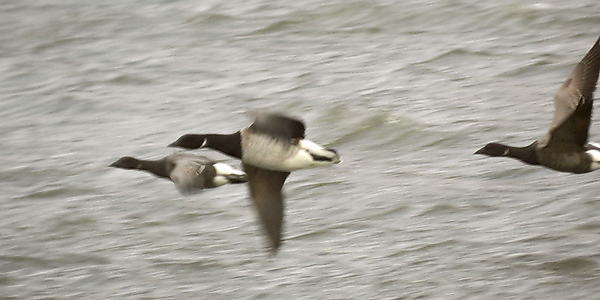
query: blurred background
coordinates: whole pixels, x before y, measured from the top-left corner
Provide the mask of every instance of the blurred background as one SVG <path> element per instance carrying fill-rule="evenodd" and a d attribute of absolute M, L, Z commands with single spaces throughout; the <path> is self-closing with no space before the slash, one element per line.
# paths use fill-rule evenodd
<path fill-rule="evenodd" d="M 554 93 L 600 35 L 600 1 L 493 1 L 459 0 L 410 1 L 372 0 L 294 1 L 237 0 L 225 1 L 77 1 L 26 0 L 0 2 L 0 299 L 399 299 L 595 299 L 600 293 L 599 172 L 577 175 L 561 173 L 507 159 L 490 159 L 472 153 L 491 140 L 524 146 L 545 134 L 552 119 Z M 177 150 L 165 147 L 184 133 L 231 133 L 252 123 L 251 110 L 280 112 L 305 120 L 308 139 L 339 151 L 344 163 L 328 168 L 304 170 L 292 173 L 284 187 L 286 198 L 285 241 L 277 256 L 271 256 L 244 185 L 227 186 L 190 196 L 181 196 L 171 183 L 146 173 L 113 169 L 106 166 L 124 155 L 156 160 Z M 213 151 L 195 151 L 239 167 L 239 162 Z M 600 142 L 600 125 L 593 121 L 589 138 Z"/>

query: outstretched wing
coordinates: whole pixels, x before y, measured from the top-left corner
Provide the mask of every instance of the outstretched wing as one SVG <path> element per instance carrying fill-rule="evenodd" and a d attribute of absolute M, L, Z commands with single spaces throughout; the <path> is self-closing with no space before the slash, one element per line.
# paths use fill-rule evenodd
<path fill-rule="evenodd" d="M 305 127 L 302 121 L 281 115 L 264 113 L 256 113 L 256 118 L 252 125 L 250 125 L 249 129 L 255 132 L 268 134 L 278 138 L 291 139 L 299 139 L 304 138 L 305 132 Z"/>
<path fill-rule="evenodd" d="M 286 179 L 290 173 L 286 172 L 273 171 L 259 168 L 247 164 L 243 164 L 244 171 L 248 174 L 249 184 L 252 200 L 257 210 L 262 224 L 270 240 L 273 252 L 277 251 L 281 243 L 281 234 L 283 221 L 284 209 L 283 196 L 281 190 Z"/>
<path fill-rule="evenodd" d="M 600 66 L 600 37 L 582 60 L 574 69 L 559 90 L 555 96 L 555 111 L 553 121 L 550 129 L 547 135 L 538 141 L 540 146 L 545 147 L 552 147 L 552 145 L 564 145 L 568 144 L 577 147 L 583 147 L 587 141 L 590 122 L 593 105 L 593 93 L 596 88 Z"/>
<path fill-rule="evenodd" d="M 191 154 L 181 153 L 169 155 L 168 159 L 173 165 L 173 169 L 170 174 L 170 178 L 174 183 L 177 189 L 183 194 L 190 194 L 201 190 L 207 188 L 205 182 L 206 178 L 201 175 L 205 168 L 212 168 L 213 161 L 205 157 Z"/>

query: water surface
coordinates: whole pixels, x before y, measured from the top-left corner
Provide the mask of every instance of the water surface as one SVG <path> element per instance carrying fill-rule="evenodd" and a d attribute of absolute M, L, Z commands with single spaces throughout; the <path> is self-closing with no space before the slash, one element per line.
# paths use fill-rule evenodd
<path fill-rule="evenodd" d="M 552 117 L 554 93 L 598 37 L 600 5 L 594 0 L 572 2 L 554 1 L 327 1 L 103 1 L 96 3 L 30 0 L 0 3 L 0 189 L 0 298 L 15 299 L 427 299 L 595 299 L 600 293 L 598 172 L 581 175 L 563 174 L 509 160 L 483 158 L 471 154 L 490 140 L 525 146 L 545 133 Z M 111 169 L 106 166 L 123 155 L 157 159 L 175 151 L 165 146 L 188 132 L 233 132 L 251 123 L 250 110 L 281 111 L 305 120 L 309 139 L 338 150 L 345 162 L 330 168 L 293 172 L 284 188 L 286 198 L 285 242 L 278 256 L 269 256 L 244 185 L 228 186 L 187 197 L 179 195 L 172 184 L 143 173 Z M 213 151 L 204 154 L 238 166 L 238 162 Z M 592 124 L 590 139 L 600 140 L 600 127 Z"/>

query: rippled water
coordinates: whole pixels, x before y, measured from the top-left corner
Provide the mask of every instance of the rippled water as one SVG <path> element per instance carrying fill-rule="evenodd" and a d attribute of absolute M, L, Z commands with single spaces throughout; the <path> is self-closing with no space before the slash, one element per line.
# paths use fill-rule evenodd
<path fill-rule="evenodd" d="M 577 175 L 559 173 L 513 161 L 475 156 L 471 153 L 491 140 L 524 146 L 544 134 L 552 118 L 552 95 L 599 36 L 600 8 L 598 1 L 314 1 L 100 1 L 96 3 L 33 0 L 0 2 L 0 190 L 0 299 L 11 299 L 369 299 L 596 299 L 600 293 L 600 206 L 597 173 Z M 111 169 L 106 166 L 123 155 L 157 159 L 174 151 L 165 146 L 187 132 L 233 132 L 253 121 L 247 111 L 263 109 L 288 113 L 306 120 L 308 138 L 339 151 L 345 162 L 330 168 L 293 172 L 286 184 L 286 239 L 279 254 L 270 257 L 244 186 L 228 186 L 187 197 L 179 195 L 172 184 L 143 173 Z M 600 141 L 600 125 L 592 124 L 590 139 Z M 202 152 L 211 157 L 239 163 L 215 152 Z"/>

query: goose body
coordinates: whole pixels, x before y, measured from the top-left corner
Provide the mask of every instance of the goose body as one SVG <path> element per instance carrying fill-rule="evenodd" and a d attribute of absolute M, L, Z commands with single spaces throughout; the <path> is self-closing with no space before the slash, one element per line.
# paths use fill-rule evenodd
<path fill-rule="evenodd" d="M 335 150 L 325 148 L 305 138 L 305 125 L 300 121 L 286 116 L 275 114 L 259 113 L 251 125 L 232 134 L 185 134 L 169 146 L 190 149 L 211 148 L 241 160 L 245 171 L 248 175 L 251 197 L 264 227 L 271 242 L 272 251 L 277 251 L 281 243 L 281 233 L 283 221 L 283 195 L 281 190 L 285 181 L 291 172 L 296 170 L 334 165 L 342 161 Z"/>
<path fill-rule="evenodd" d="M 297 171 L 298 170 L 332 165 L 339 162 L 339 158 L 336 152 L 330 149 L 327 149 L 309 140 L 303 139 L 289 140 L 278 138 L 274 138 L 268 134 L 252 131 L 250 128 L 241 130 L 241 135 L 242 155 L 241 159 L 244 163 L 269 170 L 285 172 Z"/>
<path fill-rule="evenodd" d="M 600 66 L 600 37 L 566 80 L 555 96 L 555 113 L 549 132 L 543 137 L 525 147 L 515 147 L 497 143 L 490 143 L 474 153 L 495 157 L 507 157 L 514 158 L 531 165 L 541 165 L 557 171 L 575 173 L 587 173 L 600 168 L 600 148 L 596 145 L 588 142 L 588 134 L 593 106 L 593 93 L 596 88 Z"/>
<path fill-rule="evenodd" d="M 231 183 L 243 183 L 248 181 L 246 173 L 236 169 L 224 163 L 214 161 L 206 157 L 188 153 L 175 153 L 158 160 L 142 160 L 135 158 L 126 156 L 121 158 L 109 166 L 123 169 L 140 170 L 149 172 L 159 177 L 169 179 L 174 182 L 177 189 L 183 194 L 189 194 L 210 188 L 214 188 Z"/>

